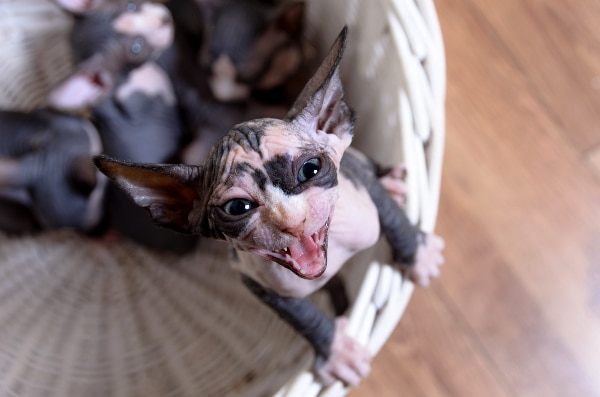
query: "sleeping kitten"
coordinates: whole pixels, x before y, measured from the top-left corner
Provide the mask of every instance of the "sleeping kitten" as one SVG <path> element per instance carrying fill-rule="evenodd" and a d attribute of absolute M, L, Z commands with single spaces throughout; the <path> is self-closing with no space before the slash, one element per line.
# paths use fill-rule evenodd
<path fill-rule="evenodd" d="M 259 119 L 238 124 L 212 148 L 206 161 L 201 166 L 146 164 L 124 162 L 102 157 L 95 158 L 96 165 L 140 206 L 146 208 L 155 222 L 173 229 L 226 241 L 238 251 L 239 260 L 235 264 L 247 286 L 311 343 L 316 352 L 315 369 L 326 383 L 338 379 L 355 386 L 369 373 L 370 354 L 344 333 L 344 318 L 332 319 L 305 298 L 329 281 L 353 254 L 374 245 L 382 231 L 392 247 L 394 261 L 409 268 L 416 281 L 423 284 L 436 273 L 443 260 L 441 253 L 443 243 L 439 237 L 422 233 L 411 224 L 395 199 L 380 183 L 374 164 L 358 151 L 349 147 L 353 133 L 354 113 L 344 100 L 339 67 L 347 36 L 345 27 L 312 79 L 307 84 L 285 119 Z"/>

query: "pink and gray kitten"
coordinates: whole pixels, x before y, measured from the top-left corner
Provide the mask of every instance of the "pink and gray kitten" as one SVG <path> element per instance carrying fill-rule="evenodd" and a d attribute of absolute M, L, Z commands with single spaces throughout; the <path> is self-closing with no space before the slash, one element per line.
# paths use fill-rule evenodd
<path fill-rule="evenodd" d="M 339 70 L 347 35 L 346 27 L 313 77 L 307 84 L 284 119 L 258 119 L 238 124 L 212 148 L 205 162 L 200 166 L 147 164 L 118 161 L 103 156 L 95 158 L 95 164 L 140 206 L 146 208 L 155 222 L 173 229 L 226 241 L 237 250 L 239 259 L 234 265 L 241 273 L 244 283 L 265 303 L 271 307 L 311 343 L 316 353 L 315 370 L 327 382 L 338 379 L 355 386 L 368 374 L 371 357 L 367 351 L 344 333 L 345 319 L 332 318 L 313 305 L 306 297 L 326 284 L 355 253 L 374 245 L 382 232 L 392 247 L 394 262 L 407 267 L 417 282 L 424 283 L 437 272 L 442 262 L 443 243 L 439 237 L 421 232 L 411 224 L 393 196 L 381 184 L 376 166 L 357 150 L 349 147 L 353 136 L 354 113 L 345 101 Z"/>

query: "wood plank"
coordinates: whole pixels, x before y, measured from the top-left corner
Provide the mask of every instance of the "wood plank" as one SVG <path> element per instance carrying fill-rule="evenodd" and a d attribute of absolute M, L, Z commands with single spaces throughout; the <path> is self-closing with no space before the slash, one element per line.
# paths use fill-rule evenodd
<path fill-rule="evenodd" d="M 478 341 L 472 337 L 472 332 L 462 320 L 452 302 L 446 302 L 444 290 L 437 288 L 416 290 L 409 306 L 398 327 L 373 363 L 373 374 L 362 384 L 360 388 L 349 393 L 349 397 L 373 396 L 382 397 L 415 396 L 439 397 L 456 396 L 510 396 L 514 395 L 485 351 L 481 349 Z"/>
<path fill-rule="evenodd" d="M 451 0 L 436 3 L 446 41 L 448 64 L 447 149 L 438 229 L 447 241 L 447 264 L 440 279 L 432 289 L 417 292 L 395 333 L 375 361 L 372 376 L 350 397 L 414 395 L 474 396 L 504 394 L 521 396 L 600 396 L 600 270 L 600 186 L 590 164 L 597 157 L 584 155 L 598 139 L 597 93 L 590 92 L 588 85 L 598 73 L 598 53 L 590 48 L 599 35 L 600 2 L 518 1 Z"/>
<path fill-rule="evenodd" d="M 445 24 L 463 32 L 461 36 L 455 36 L 447 50 L 457 62 L 449 62 L 450 80 L 465 82 L 467 70 L 491 70 L 494 78 L 469 72 L 469 81 L 478 89 L 471 89 L 467 98 L 463 97 L 464 89 L 450 86 L 448 93 L 448 115 L 454 118 L 454 128 L 449 130 L 447 167 L 452 175 L 458 175 L 463 188 L 455 190 L 489 229 L 497 244 L 506 251 L 510 263 L 531 292 L 545 305 L 545 311 L 582 361 L 590 374 L 598 368 L 600 353 L 600 319 L 590 305 L 590 296 L 595 295 L 595 286 L 589 283 L 590 276 L 597 267 L 596 242 L 600 241 L 600 190 L 592 174 L 576 150 L 572 148 L 559 127 L 546 113 L 529 89 L 527 75 L 517 73 L 505 59 L 503 50 L 497 50 L 492 36 L 486 41 L 480 35 L 478 52 L 469 49 L 477 44 L 471 39 L 474 19 L 465 21 L 463 15 L 469 11 L 455 4 L 446 15 L 460 17 Z M 453 139 L 452 132 L 456 127 L 461 131 L 460 139 Z M 572 100 L 572 106 L 577 107 L 579 97 Z M 468 31 L 461 26 L 471 26 Z"/>
<path fill-rule="evenodd" d="M 588 152 L 586 157 L 588 162 L 595 173 L 599 181 L 600 181 L 600 148 L 596 148 L 596 149 L 589 151 Z"/>
<path fill-rule="evenodd" d="M 463 243 L 448 245 L 447 255 L 450 268 L 445 269 L 444 278 L 438 282 L 447 291 L 448 299 L 456 302 L 482 348 L 488 355 L 516 395 L 529 397 L 594 396 L 600 391 L 597 378 L 588 373 L 580 356 L 572 348 L 572 344 L 561 333 L 555 319 L 548 315 L 547 305 L 534 294 L 516 270 L 516 265 L 527 267 L 536 263 L 525 259 L 516 263 L 509 258 L 509 254 L 485 224 L 485 220 L 471 213 L 469 202 L 446 199 L 442 210 L 453 215 L 445 217 L 439 226 L 440 232 L 452 233 L 455 240 Z M 556 294 L 565 295 L 559 289 Z M 478 396 L 474 393 L 466 395 Z"/>
<path fill-rule="evenodd" d="M 586 151 L 600 143 L 600 91 L 594 82 L 600 75 L 600 32 L 598 28 L 600 17 L 600 3 L 596 0 L 578 0 L 575 5 L 573 1 L 565 0 L 536 0 L 532 1 L 512 0 L 499 1 L 483 0 L 470 0 L 471 5 L 477 12 L 479 18 L 489 24 L 488 29 L 492 31 L 507 60 L 523 73 L 534 94 L 551 117 L 564 128 L 565 136 L 573 142 L 580 151 Z M 574 100 L 578 106 L 572 105 Z"/>

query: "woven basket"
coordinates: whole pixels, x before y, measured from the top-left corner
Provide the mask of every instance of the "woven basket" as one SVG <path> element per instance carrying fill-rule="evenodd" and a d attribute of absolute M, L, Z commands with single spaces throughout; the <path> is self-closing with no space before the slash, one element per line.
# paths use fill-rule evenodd
<path fill-rule="evenodd" d="M 67 230 L 60 230 L 33 237 L 10 237 L 0 234 L 0 396 L 103 396 L 145 397 L 186 396 L 217 397 L 238 396 L 342 396 L 348 391 L 339 383 L 324 389 L 311 375 L 312 352 L 308 344 L 246 290 L 228 264 L 228 252 L 222 244 L 203 241 L 197 250 L 185 256 L 158 254 L 126 241 L 107 247 Z M 323 54 L 346 23 L 350 28 L 349 45 L 341 68 L 348 99 L 358 114 L 355 145 L 387 166 L 404 160 L 408 170 L 408 211 L 410 219 L 426 230 L 432 230 L 436 217 L 444 139 L 445 66 L 442 39 L 432 0 L 308 0 L 308 35 L 319 42 Z M 47 0 L 0 0 L 0 108 L 29 109 L 43 106 L 46 89 L 70 72 L 68 45 L 65 38 L 72 21 Z M 386 260 L 384 243 L 355 257 L 343 271 L 352 300 L 349 331 L 376 354 L 401 318 L 414 286 L 397 271 L 378 262 Z M 315 302 L 326 307 L 324 296 L 316 293 Z"/>

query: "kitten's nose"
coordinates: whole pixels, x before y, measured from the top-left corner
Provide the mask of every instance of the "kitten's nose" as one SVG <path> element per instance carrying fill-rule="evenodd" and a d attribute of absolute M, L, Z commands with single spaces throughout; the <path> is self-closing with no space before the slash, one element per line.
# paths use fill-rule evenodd
<path fill-rule="evenodd" d="M 290 227 L 284 228 L 283 231 L 290 234 L 294 236 L 300 236 L 304 235 L 306 219 L 302 221 L 302 222 Z"/>
<path fill-rule="evenodd" d="M 305 212 L 298 206 L 276 206 L 271 209 L 270 214 L 271 221 L 283 232 L 296 236 L 303 235 L 305 228 L 306 219 Z"/>

